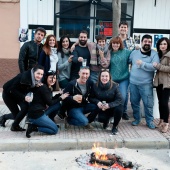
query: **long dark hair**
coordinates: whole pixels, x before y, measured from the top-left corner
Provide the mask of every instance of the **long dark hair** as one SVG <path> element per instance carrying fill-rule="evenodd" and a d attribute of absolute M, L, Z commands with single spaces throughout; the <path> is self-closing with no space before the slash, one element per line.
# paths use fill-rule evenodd
<path fill-rule="evenodd" d="M 53 71 L 49 70 L 44 76 L 43 83 L 47 85 L 48 87 L 48 85 L 47 81 L 48 77 L 52 75 L 53 77 L 56 76 L 57 78 L 57 73 Z M 56 88 L 56 81 L 54 85 L 52 85 L 52 87 L 51 91 L 55 90 Z M 57 82 L 57 79 L 56 80 Z"/>
<path fill-rule="evenodd" d="M 69 44 L 68 48 L 71 48 L 71 43 L 70 38 L 66 35 L 65 35 L 61 37 L 58 45 L 58 52 L 62 53 L 61 54 L 62 59 L 64 57 L 64 53 L 62 49 L 63 47 L 62 48 L 62 43 L 65 38 L 67 38 L 69 42 Z M 71 52 L 70 53 L 71 55 Z"/>
<path fill-rule="evenodd" d="M 157 41 L 157 42 L 156 46 L 159 57 L 160 59 L 162 56 L 162 51 L 160 50 L 160 46 L 161 42 L 165 40 L 167 43 L 167 52 L 170 51 L 170 41 L 167 37 L 163 37 L 161 38 Z"/>
<path fill-rule="evenodd" d="M 110 77 L 109 83 L 110 81 L 110 85 L 109 89 L 111 89 L 113 86 L 114 81 L 113 83 L 112 78 L 110 71 L 109 73 L 109 69 L 101 69 L 101 70 L 98 76 L 98 80 L 96 84 L 97 86 L 98 87 L 101 81 L 100 78 L 101 78 L 101 74 L 104 72 L 108 72 L 109 74 L 109 79 Z"/>

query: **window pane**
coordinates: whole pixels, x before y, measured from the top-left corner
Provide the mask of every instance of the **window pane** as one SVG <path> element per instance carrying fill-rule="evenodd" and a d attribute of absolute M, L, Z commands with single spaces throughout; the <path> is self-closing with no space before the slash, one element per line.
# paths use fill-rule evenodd
<path fill-rule="evenodd" d="M 66 17 L 64 18 L 60 18 L 60 25 L 59 36 L 67 35 L 71 38 L 77 38 L 81 30 L 85 30 L 89 32 L 90 19 L 82 19 L 79 17 L 90 17 L 90 4 L 86 2 L 81 1 L 75 2 L 77 1 L 61 1 L 60 4 L 60 10 L 62 17 Z"/>

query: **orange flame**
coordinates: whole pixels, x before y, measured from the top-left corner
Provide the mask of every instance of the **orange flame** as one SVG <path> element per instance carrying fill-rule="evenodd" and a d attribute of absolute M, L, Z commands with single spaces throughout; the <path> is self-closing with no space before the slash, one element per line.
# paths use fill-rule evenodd
<path fill-rule="evenodd" d="M 94 142 L 94 146 L 92 148 L 93 153 L 94 152 L 96 159 L 104 160 L 108 160 L 107 155 L 107 150 L 108 149 L 104 148 L 97 147 L 95 143 Z"/>

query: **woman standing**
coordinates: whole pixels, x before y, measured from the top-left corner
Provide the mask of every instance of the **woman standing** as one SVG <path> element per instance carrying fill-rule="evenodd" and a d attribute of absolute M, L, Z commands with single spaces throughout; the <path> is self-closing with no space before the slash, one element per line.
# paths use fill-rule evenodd
<path fill-rule="evenodd" d="M 70 50 L 71 46 L 71 44 L 70 40 L 68 36 L 65 36 L 61 37 L 59 44 L 58 55 L 59 59 L 58 64 L 59 74 L 60 72 L 59 77 L 59 86 L 63 89 L 65 88 L 70 80 L 70 74 L 72 59 L 73 55 L 72 57 Z"/>
<path fill-rule="evenodd" d="M 40 86 L 41 85 L 41 81 L 44 72 L 43 67 L 38 65 L 33 68 L 32 69 L 19 74 L 15 77 L 4 84 L 3 89 L 2 97 L 4 101 L 4 102 L 11 112 L 11 114 L 7 114 L 2 116 L 1 119 L 1 126 L 4 126 L 5 128 L 5 124 L 6 120 L 10 119 L 14 119 L 14 123 L 12 124 L 11 131 L 23 131 L 26 129 L 21 128 L 19 125 L 23 118 L 24 118 L 28 111 L 29 102 L 31 101 L 31 97 L 27 95 L 30 91 L 33 91 L 36 86 Z M 18 106 L 18 104 L 20 106 L 20 110 Z"/>
<path fill-rule="evenodd" d="M 170 93 L 170 43 L 168 39 L 169 38 L 164 37 L 160 39 L 159 39 L 157 43 L 157 49 L 160 60 L 160 63 L 153 63 L 153 65 L 157 70 L 156 75 L 154 81 L 154 86 L 156 86 L 156 89 L 159 103 L 160 121 L 158 125 L 159 129 L 160 127 L 161 132 L 166 133 L 168 129 L 169 123 L 168 124 L 169 114 L 169 109 L 168 105 Z"/>
<path fill-rule="evenodd" d="M 119 88 L 123 98 L 124 111 L 126 108 L 126 104 L 125 102 L 128 88 L 129 82 L 129 62 L 128 64 L 129 58 L 131 51 L 126 49 L 123 47 L 123 43 L 120 37 L 115 37 L 110 40 L 109 51 L 110 49 L 110 57 L 111 55 L 110 62 L 110 72 L 112 76 L 112 80 L 117 83 L 119 84 Z"/>
<path fill-rule="evenodd" d="M 94 85 L 91 91 L 89 99 L 90 102 L 95 104 L 98 106 L 98 110 L 96 110 L 96 115 L 98 112 L 98 121 L 103 123 L 103 127 L 104 129 L 107 128 L 109 122 L 109 118 L 114 117 L 114 121 L 112 129 L 112 134 L 115 135 L 119 132 L 118 131 L 117 127 L 121 119 L 123 111 L 123 102 L 122 97 L 119 91 L 119 89 L 117 83 L 113 82 L 111 76 L 108 69 L 102 69 L 100 73 L 99 72 L 98 82 L 95 84 Z"/>
<path fill-rule="evenodd" d="M 41 52 L 40 57 L 38 63 L 44 67 L 44 75 L 46 75 L 49 70 L 56 72 L 57 72 L 57 68 L 58 58 L 57 51 L 58 45 L 56 39 L 57 38 L 53 35 L 48 35 L 45 43 L 43 47 L 43 51 Z"/>
<path fill-rule="evenodd" d="M 31 137 L 30 135 L 33 131 L 37 131 L 42 132 L 49 134 L 56 134 L 58 130 L 58 128 L 56 124 L 48 117 L 48 115 L 55 111 L 59 110 L 60 106 L 60 101 L 65 99 L 69 94 L 68 93 L 62 94 L 63 95 L 58 94 L 53 97 L 52 96 L 52 86 L 55 84 L 56 80 L 56 76 L 54 72 L 50 71 L 46 73 L 45 80 L 46 83 L 45 84 L 41 86 L 36 88 L 34 91 L 34 96 L 32 101 L 30 104 L 28 112 L 29 123 L 28 126 L 26 133 L 26 137 L 30 138 Z M 46 107 L 48 105 L 49 107 L 46 111 Z"/>

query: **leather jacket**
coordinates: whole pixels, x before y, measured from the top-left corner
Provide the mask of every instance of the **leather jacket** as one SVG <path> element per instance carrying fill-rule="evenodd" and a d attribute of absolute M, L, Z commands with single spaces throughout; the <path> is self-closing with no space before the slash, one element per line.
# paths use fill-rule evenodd
<path fill-rule="evenodd" d="M 19 68 L 21 73 L 25 71 L 34 67 L 38 62 L 39 57 L 42 50 L 43 45 L 42 44 L 36 45 L 38 44 L 34 41 L 30 41 L 25 43 L 24 43 L 20 50 L 18 64 L 19 64 Z"/>

